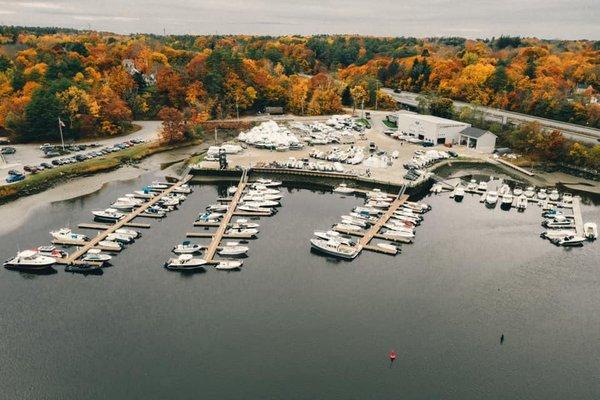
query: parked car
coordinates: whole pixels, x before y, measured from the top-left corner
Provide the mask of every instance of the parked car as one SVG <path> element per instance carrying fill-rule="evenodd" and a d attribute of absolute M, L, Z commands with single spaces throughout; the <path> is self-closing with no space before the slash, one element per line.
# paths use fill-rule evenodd
<path fill-rule="evenodd" d="M 22 175 L 22 173 L 16 170 L 12 169 L 11 168 L 8 172 L 9 175 Z"/>
<path fill-rule="evenodd" d="M 434 143 L 432 142 L 425 141 L 420 144 L 424 147 L 433 147 L 434 145 Z"/>
<path fill-rule="evenodd" d="M 10 174 L 5 179 L 7 183 L 14 183 L 22 180 L 25 179 L 25 176 L 21 174 L 18 175 Z"/>
<path fill-rule="evenodd" d="M 34 167 L 27 165 L 23 167 L 23 170 L 26 172 L 30 172 L 32 171 Z"/>
<path fill-rule="evenodd" d="M 16 153 L 16 149 L 13 147 L 3 147 L 0 151 L 0 153 L 6 155 L 10 154 L 14 154 Z"/>
<path fill-rule="evenodd" d="M 52 165 L 46 162 L 44 162 L 39 165 L 43 166 L 46 169 L 52 169 L 53 167 Z"/>

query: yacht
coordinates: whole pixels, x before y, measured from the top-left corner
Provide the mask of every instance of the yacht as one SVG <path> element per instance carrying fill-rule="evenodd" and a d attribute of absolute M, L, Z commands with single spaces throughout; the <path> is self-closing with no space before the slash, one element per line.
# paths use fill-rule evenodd
<path fill-rule="evenodd" d="M 205 221 L 203 222 L 212 221 L 216 221 L 220 220 L 223 216 L 223 214 L 221 213 L 210 212 L 206 212 L 200 215 L 199 214 L 197 221 Z"/>
<path fill-rule="evenodd" d="M 584 236 L 589 240 L 593 240 L 597 239 L 598 235 L 598 232 L 597 223 L 588 222 L 584 224 Z"/>
<path fill-rule="evenodd" d="M 386 231 L 382 233 L 386 236 L 393 238 L 401 238 L 406 239 L 410 241 L 414 236 L 415 235 L 409 232 L 392 230 L 386 230 Z"/>
<path fill-rule="evenodd" d="M 357 218 L 350 215 L 342 215 L 341 218 L 343 222 L 344 223 L 348 223 L 362 227 L 362 228 L 366 228 L 370 225 L 369 222 L 363 219 Z"/>
<path fill-rule="evenodd" d="M 184 241 L 183 243 L 179 244 L 172 249 L 173 252 L 177 254 L 191 254 L 198 253 L 202 251 L 202 247 L 200 244 L 192 243 L 189 241 Z"/>
<path fill-rule="evenodd" d="M 226 242 L 225 246 L 221 247 L 218 251 L 218 254 L 222 256 L 242 256 L 246 254 L 249 249 L 247 246 L 242 246 L 237 242 Z"/>
<path fill-rule="evenodd" d="M 109 208 L 102 211 L 92 211 L 95 220 L 105 222 L 115 222 L 120 220 L 124 218 L 124 214 L 115 209 L 111 208 Z"/>
<path fill-rule="evenodd" d="M 110 255 L 102 253 L 100 249 L 96 249 L 92 248 L 87 251 L 85 255 L 82 259 L 84 261 L 89 261 L 100 262 L 102 263 L 110 261 L 113 258 Z"/>
<path fill-rule="evenodd" d="M 120 199 L 111 204 L 111 208 L 116 209 L 120 211 L 131 211 L 132 209 L 140 205 L 138 203 L 130 201 L 131 200 L 120 200 Z"/>
<path fill-rule="evenodd" d="M 40 246 L 33 250 L 34 251 L 41 255 L 50 257 L 55 258 L 64 258 L 68 257 L 68 253 L 65 251 L 61 249 L 59 249 L 52 245 L 47 245 L 49 246 Z"/>
<path fill-rule="evenodd" d="M 520 187 L 515 187 L 514 191 L 513 189 L 513 194 L 517 197 L 522 195 L 523 193 L 523 189 Z"/>
<path fill-rule="evenodd" d="M 537 194 L 537 198 L 540 200 L 545 200 L 547 197 L 546 189 L 541 188 L 538 192 Z"/>
<path fill-rule="evenodd" d="M 472 191 L 473 191 L 477 190 L 478 184 L 477 186 L 477 181 L 475 179 L 471 179 L 467 186 L 467 190 Z"/>
<path fill-rule="evenodd" d="M 155 191 L 162 191 L 167 189 L 169 185 L 163 184 L 157 181 L 153 181 L 150 185 L 147 186 L 148 189 Z"/>
<path fill-rule="evenodd" d="M 218 264 L 215 267 L 215 269 L 220 270 L 239 270 L 242 266 L 244 261 L 240 260 L 220 260 Z"/>
<path fill-rule="evenodd" d="M 280 190 L 272 188 L 273 187 L 267 187 L 263 185 L 259 184 L 252 184 L 250 192 L 254 191 L 267 194 L 280 194 Z"/>
<path fill-rule="evenodd" d="M 517 197 L 516 206 L 519 211 L 523 211 L 527 208 L 528 204 L 528 200 L 526 196 L 523 194 L 522 194 Z"/>
<path fill-rule="evenodd" d="M 358 255 L 359 251 L 357 247 L 347 245 L 335 240 L 326 240 L 314 238 L 310 240 L 311 247 L 316 250 L 323 253 L 340 258 L 347 259 L 354 259 Z"/>
<path fill-rule="evenodd" d="M 335 240 L 341 243 L 346 245 L 351 246 L 355 245 L 354 241 L 348 236 L 343 235 L 336 231 L 330 230 L 326 231 L 316 231 L 313 233 L 317 238 L 325 240 Z"/>
<path fill-rule="evenodd" d="M 572 247 L 576 247 L 583 246 L 583 242 L 585 241 L 585 238 L 581 237 L 575 236 L 570 235 L 559 239 L 553 239 L 552 242 L 557 245 L 559 246 Z"/>
<path fill-rule="evenodd" d="M 347 185 L 343 183 L 333 189 L 333 192 L 345 194 L 350 194 L 354 193 L 355 190 L 347 186 Z"/>
<path fill-rule="evenodd" d="M 179 204 L 180 203 L 179 199 L 171 197 L 166 196 L 162 198 L 161 198 L 159 202 L 158 202 L 161 206 L 165 207 L 169 207 L 176 208 Z"/>
<path fill-rule="evenodd" d="M 241 218 L 237 218 L 233 223 L 232 227 L 237 228 L 259 228 L 260 224 L 252 222 L 250 222 L 246 219 Z"/>
<path fill-rule="evenodd" d="M 212 212 L 223 212 L 223 213 L 227 212 L 229 207 L 228 205 L 218 204 L 214 204 L 207 207 L 206 206 L 206 210 Z"/>
<path fill-rule="evenodd" d="M 243 201 L 245 199 L 249 199 L 256 198 L 266 200 L 277 201 L 281 200 L 283 196 L 281 194 L 277 194 L 269 193 L 258 191 L 249 191 L 248 193 L 243 196 L 242 197 Z"/>
<path fill-rule="evenodd" d="M 485 200 L 486 204 L 490 205 L 494 205 L 497 203 L 498 199 L 498 195 L 496 191 L 488 191 Z"/>
<path fill-rule="evenodd" d="M 204 270 L 204 266 L 207 262 L 203 259 L 195 258 L 190 254 L 182 254 L 176 258 L 172 258 L 167 261 L 164 265 L 166 269 L 177 271 L 193 271 Z"/>
<path fill-rule="evenodd" d="M 121 244 L 113 241 L 107 240 L 103 240 L 98 243 L 98 246 L 102 247 L 104 250 L 109 251 L 117 251 L 115 252 L 121 251 L 123 247 L 122 246 Z"/>
<path fill-rule="evenodd" d="M 62 228 L 57 231 L 51 231 L 50 234 L 53 238 L 57 240 L 76 241 L 86 241 L 90 239 L 87 236 L 82 234 L 73 233 L 70 228 Z"/>
<path fill-rule="evenodd" d="M 487 182 L 483 181 L 480 181 L 477 188 L 478 191 L 487 191 L 488 185 L 487 187 Z"/>
<path fill-rule="evenodd" d="M 4 266 L 8 268 L 15 268 L 27 270 L 36 270 L 45 269 L 50 267 L 56 262 L 55 258 L 39 254 L 38 252 L 30 250 L 26 250 L 18 253 L 15 257 L 4 262 Z"/>
<path fill-rule="evenodd" d="M 150 216 L 158 218 L 164 218 L 166 215 L 166 211 L 162 209 L 155 207 L 150 207 L 140 214 L 142 216 Z"/>
<path fill-rule="evenodd" d="M 501 207 L 505 209 L 509 209 L 513 206 L 512 205 L 514 198 L 512 194 L 511 195 L 509 191 L 502 196 L 501 203 Z"/>
<path fill-rule="evenodd" d="M 523 194 L 528 198 L 533 198 L 535 194 L 535 188 L 531 186 L 527 187 Z"/>
<path fill-rule="evenodd" d="M 269 200 L 244 200 L 241 204 L 253 206 L 261 208 L 267 208 L 276 207 L 280 205 L 281 204 L 277 201 Z"/>
<path fill-rule="evenodd" d="M 333 228 L 337 230 L 354 231 L 360 231 L 362 228 L 356 225 L 345 223 L 339 223 L 335 225 L 334 226 Z"/>

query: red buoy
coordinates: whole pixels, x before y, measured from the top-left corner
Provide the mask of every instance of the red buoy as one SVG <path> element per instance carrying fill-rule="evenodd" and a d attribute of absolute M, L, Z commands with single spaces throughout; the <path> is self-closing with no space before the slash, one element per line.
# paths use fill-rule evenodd
<path fill-rule="evenodd" d="M 391 352 L 390 350 L 389 357 L 391 362 L 392 362 L 396 359 L 397 355 L 397 354 L 393 349 Z"/>

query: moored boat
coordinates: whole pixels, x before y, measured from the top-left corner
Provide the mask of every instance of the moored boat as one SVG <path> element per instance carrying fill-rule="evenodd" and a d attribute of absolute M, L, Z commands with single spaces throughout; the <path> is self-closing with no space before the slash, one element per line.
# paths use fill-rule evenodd
<path fill-rule="evenodd" d="M 205 269 L 204 265 L 207 263 L 204 259 L 195 258 L 190 254 L 183 254 L 178 257 L 169 259 L 164 265 L 166 269 L 177 271 L 200 271 Z"/>
<path fill-rule="evenodd" d="M 27 270 L 38 270 L 45 269 L 50 267 L 56 263 L 56 259 L 45 255 L 42 255 L 36 251 L 28 250 L 20 252 L 14 257 L 4 262 L 4 266 L 8 268 L 20 269 Z"/>
<path fill-rule="evenodd" d="M 359 251 L 357 247 L 345 245 L 335 240 L 311 239 L 310 242 L 312 248 L 322 253 L 344 259 L 354 259 L 358 255 Z"/>

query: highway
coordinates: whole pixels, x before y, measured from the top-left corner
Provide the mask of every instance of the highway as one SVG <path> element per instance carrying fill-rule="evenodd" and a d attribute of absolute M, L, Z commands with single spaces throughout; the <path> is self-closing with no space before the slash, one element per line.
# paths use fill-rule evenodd
<path fill-rule="evenodd" d="M 510 122 L 515 124 L 519 124 L 527 122 L 537 122 L 544 128 L 548 130 L 559 130 L 565 137 L 576 140 L 593 144 L 597 144 L 600 140 L 600 129 L 583 126 L 520 113 L 487 107 L 474 105 L 459 101 L 453 101 L 455 109 L 459 110 L 464 107 L 475 107 L 482 112 L 487 120 L 502 123 Z M 421 94 L 403 91 L 400 93 L 396 93 L 391 89 L 385 87 L 382 91 L 394 98 L 398 103 L 415 107 L 419 104 L 417 98 Z"/>

